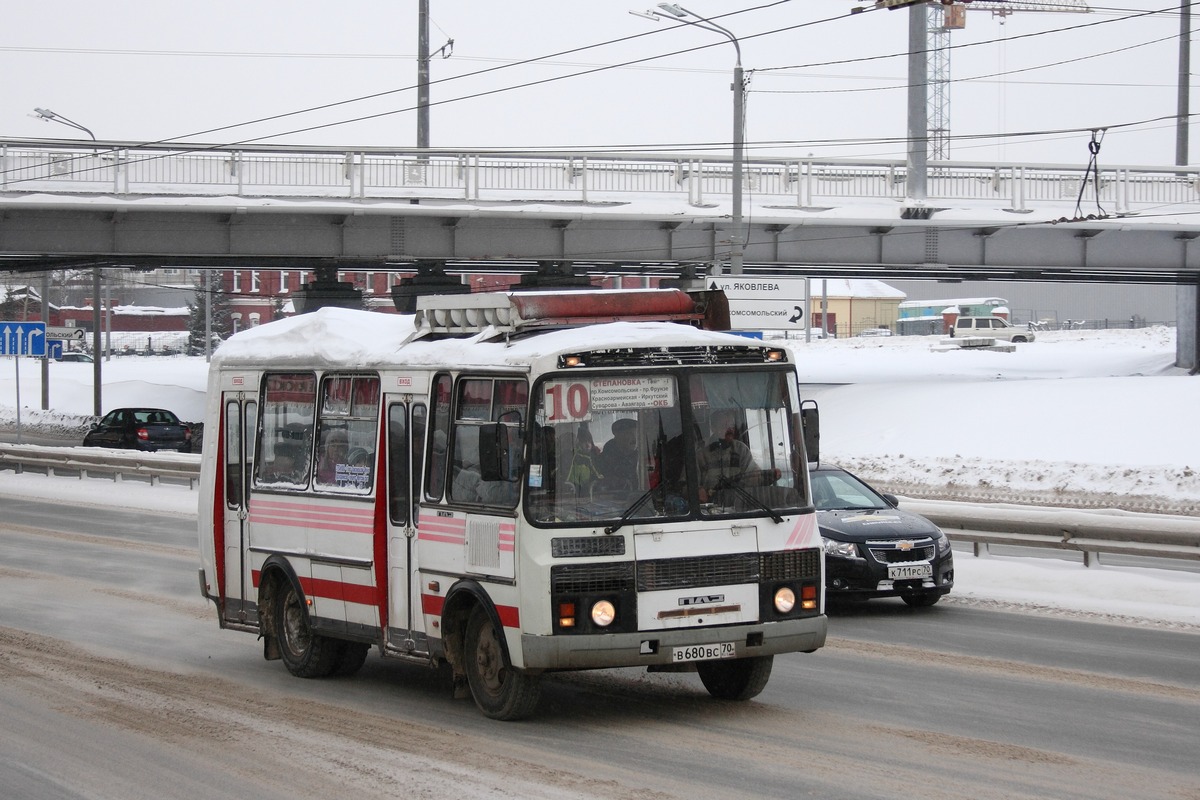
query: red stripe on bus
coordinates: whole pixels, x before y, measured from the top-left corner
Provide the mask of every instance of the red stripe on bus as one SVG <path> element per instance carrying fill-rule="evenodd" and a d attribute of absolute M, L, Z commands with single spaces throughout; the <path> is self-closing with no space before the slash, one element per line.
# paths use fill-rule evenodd
<path fill-rule="evenodd" d="M 464 544 L 466 540 L 465 535 L 459 536 L 450 536 L 436 535 L 432 533 L 420 532 L 418 535 L 418 540 L 454 544 Z"/>
<path fill-rule="evenodd" d="M 367 605 L 376 605 L 378 601 L 378 591 L 376 587 L 368 585 L 355 584 L 325 579 L 315 579 L 298 576 L 302 589 L 306 596 L 337 600 Z M 259 587 L 261 579 L 261 570 L 252 570 L 251 576 L 254 587 Z"/>
<path fill-rule="evenodd" d="M 378 601 L 376 586 L 353 584 L 335 580 L 306 578 L 300 577 L 300 583 L 306 595 L 367 605 L 376 605 Z"/>
<path fill-rule="evenodd" d="M 495 606 L 501 625 L 507 628 L 520 628 L 519 609 L 513 606 Z M 438 595 L 428 594 L 421 594 L 422 612 L 429 615 L 440 616 L 444 608 L 445 598 Z"/>

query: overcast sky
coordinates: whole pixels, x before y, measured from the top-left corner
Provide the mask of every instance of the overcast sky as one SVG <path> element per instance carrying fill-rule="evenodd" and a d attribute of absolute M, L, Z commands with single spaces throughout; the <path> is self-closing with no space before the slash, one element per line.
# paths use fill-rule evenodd
<path fill-rule="evenodd" d="M 307 0 L 211 0 L 202 4 L 165 0 L 122 0 L 108 5 L 64 0 L 7 4 L 0 34 L 0 137 L 77 138 L 85 134 L 31 117 L 34 107 L 49 108 L 107 140 L 229 143 L 249 140 L 293 144 L 410 147 L 416 143 L 417 0 L 345 0 L 337 4 Z M 432 59 L 432 147 L 550 148 L 721 151 L 732 139 L 731 73 L 735 51 L 727 38 L 689 26 L 648 20 L 627 13 L 655 5 L 648 1 L 431 0 L 431 51 L 454 39 L 451 57 Z M 1173 165 L 1178 67 L 1179 2 L 1128 0 L 1117 5 L 1090 4 L 1093 13 L 1014 13 L 1003 21 L 986 10 L 968 10 L 966 28 L 951 34 L 949 127 L 956 138 L 949 153 L 956 160 L 1087 163 L 1090 128 L 1105 128 L 1099 164 Z M 688 0 L 686 8 L 719 21 L 738 36 L 750 81 L 746 120 L 748 155 L 904 158 L 908 10 L 850 13 L 869 0 L 794 0 L 751 2 Z M 1063 6 L 1074 0 L 1041 0 Z"/>

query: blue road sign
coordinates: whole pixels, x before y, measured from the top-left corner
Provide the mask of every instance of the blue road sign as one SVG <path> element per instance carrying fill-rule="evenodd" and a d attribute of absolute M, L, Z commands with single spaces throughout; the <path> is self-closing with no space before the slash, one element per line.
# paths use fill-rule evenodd
<path fill-rule="evenodd" d="M 46 328 L 45 323 L 28 321 L 0 321 L 0 355 L 37 357 L 44 358 L 46 353 Z"/>

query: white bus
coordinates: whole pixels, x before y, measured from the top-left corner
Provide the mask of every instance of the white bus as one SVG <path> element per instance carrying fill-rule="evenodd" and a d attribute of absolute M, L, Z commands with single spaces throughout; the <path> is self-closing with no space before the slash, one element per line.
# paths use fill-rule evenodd
<path fill-rule="evenodd" d="M 631 666 L 698 673 L 709 694 L 746 700 L 764 689 L 775 654 L 817 650 L 826 638 L 822 547 L 810 498 L 795 366 L 786 348 L 698 327 L 703 316 L 692 296 L 677 290 L 478 294 L 421 298 L 415 316 L 328 308 L 239 332 L 217 350 L 210 370 L 199 520 L 202 593 L 215 603 L 221 627 L 258 634 L 266 655 L 302 678 L 354 673 L 374 645 L 383 656 L 452 668 L 455 696 L 470 695 L 489 718 L 517 719 L 534 711 L 541 674 L 552 671 Z"/>

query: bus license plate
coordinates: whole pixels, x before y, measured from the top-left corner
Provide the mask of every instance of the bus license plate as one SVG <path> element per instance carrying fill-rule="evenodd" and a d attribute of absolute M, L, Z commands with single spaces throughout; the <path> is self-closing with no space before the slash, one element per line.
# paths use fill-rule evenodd
<path fill-rule="evenodd" d="M 888 577 L 892 580 L 923 579 L 932 577 L 932 566 L 929 564 L 913 564 L 911 565 L 889 565 L 888 570 Z"/>
<path fill-rule="evenodd" d="M 674 663 L 731 658 L 736 655 L 736 649 L 734 644 L 729 642 L 710 644 L 696 645 L 672 648 L 670 660 Z"/>

